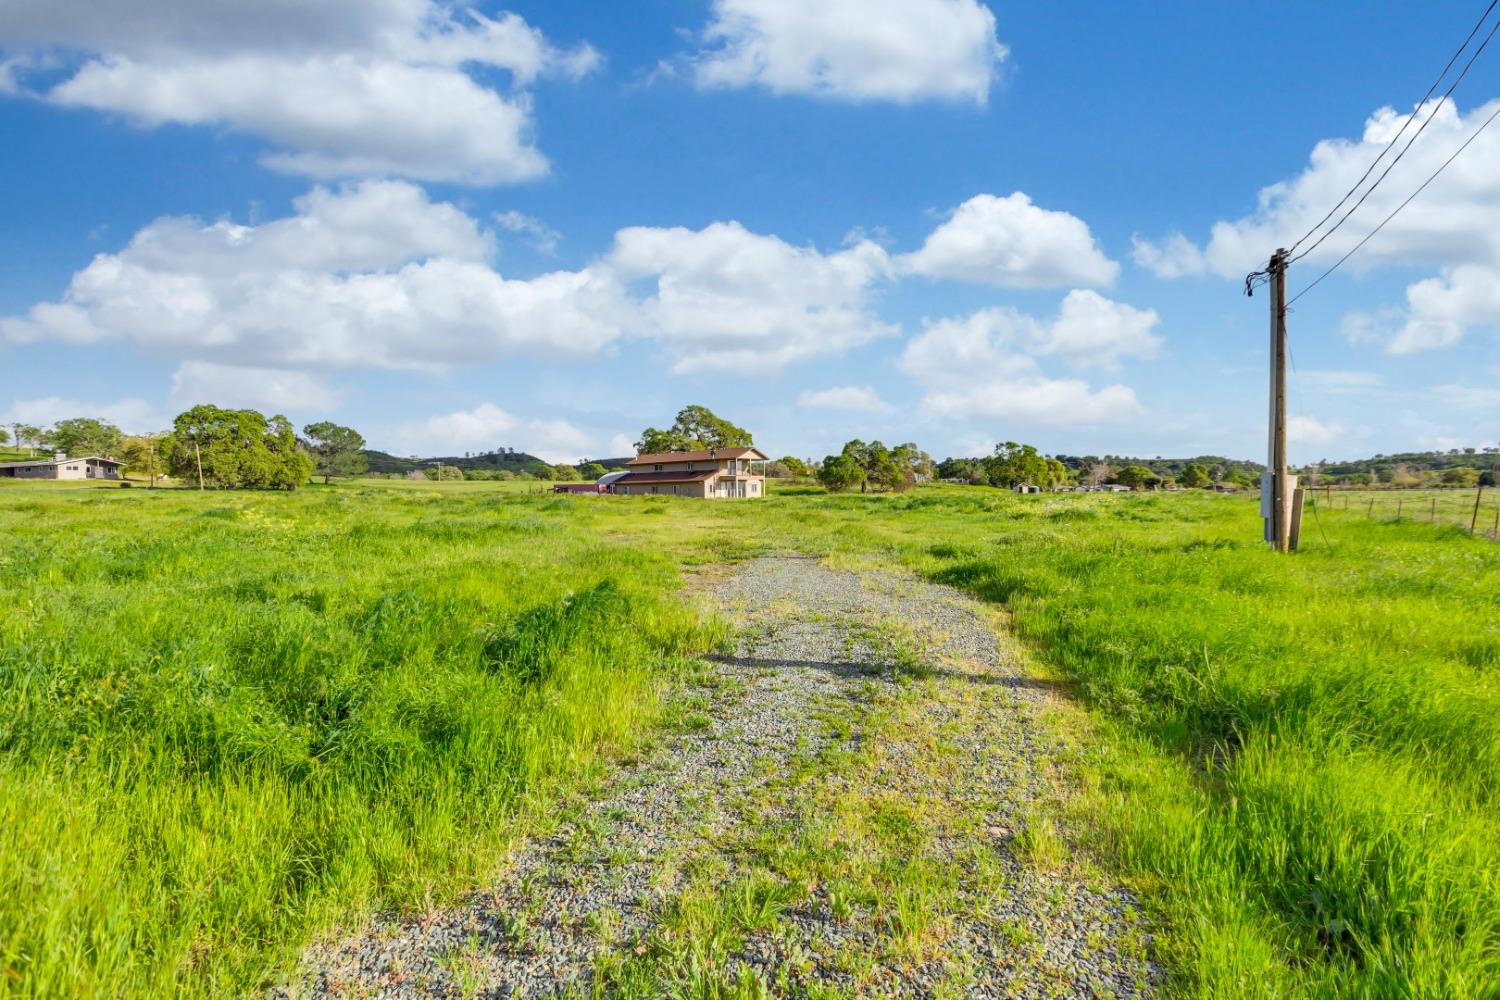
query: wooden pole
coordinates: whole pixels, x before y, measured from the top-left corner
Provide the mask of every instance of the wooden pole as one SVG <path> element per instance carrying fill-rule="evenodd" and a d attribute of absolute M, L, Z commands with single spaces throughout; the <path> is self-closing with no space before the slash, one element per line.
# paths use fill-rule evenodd
<path fill-rule="evenodd" d="M 200 492 L 204 491 L 204 480 L 201 459 L 201 452 L 198 441 L 195 435 L 194 439 L 195 455 L 198 481 Z"/>
<path fill-rule="evenodd" d="M 1430 520 L 1434 525 L 1436 522 L 1436 497 L 1434 496 L 1431 501 L 1430 514 Z"/>
<path fill-rule="evenodd" d="M 1404 501 L 1404 497 L 1398 496 L 1398 503 L 1397 520 L 1400 520 L 1402 515 L 1402 509 Z"/>
<path fill-rule="evenodd" d="M 1300 533 L 1305 495 L 1305 490 L 1299 486 L 1294 490 L 1289 519 L 1289 551 L 1297 551 L 1300 545 Z"/>
<path fill-rule="evenodd" d="M 1483 486 L 1479 486 L 1476 493 L 1476 497 L 1473 514 L 1471 518 L 1470 534 L 1473 535 L 1477 524 L 1477 519 L 1480 508 L 1481 500 L 1483 493 Z"/>
<path fill-rule="evenodd" d="M 1373 508 L 1374 498 L 1375 497 L 1371 496 L 1367 508 L 1367 520 L 1373 516 Z"/>
<path fill-rule="evenodd" d="M 1271 487 L 1271 544 L 1276 551 L 1287 552 L 1290 545 L 1289 500 L 1286 443 L 1286 370 L 1287 352 L 1286 329 L 1286 250 L 1278 249 L 1269 262 L 1272 350 L 1270 454 Z"/>

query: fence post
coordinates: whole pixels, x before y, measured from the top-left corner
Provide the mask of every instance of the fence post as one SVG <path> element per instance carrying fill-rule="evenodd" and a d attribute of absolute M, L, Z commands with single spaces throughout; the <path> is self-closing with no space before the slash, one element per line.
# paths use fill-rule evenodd
<path fill-rule="evenodd" d="M 1471 519 L 1470 534 L 1473 535 L 1475 530 L 1483 491 L 1482 485 L 1477 488 L 1474 510 Z"/>
<path fill-rule="evenodd" d="M 1372 495 L 1367 506 L 1367 519 L 1372 518 L 1373 514 L 1373 508 L 1374 498 Z"/>
<path fill-rule="evenodd" d="M 1434 496 L 1431 501 L 1430 516 L 1430 520 L 1434 525 L 1436 522 L 1436 514 L 1435 510 L 1436 506 L 1436 497 Z"/>
<path fill-rule="evenodd" d="M 1398 496 L 1398 509 L 1396 519 L 1399 521 L 1402 515 L 1402 509 L 1404 501 L 1404 497 Z"/>

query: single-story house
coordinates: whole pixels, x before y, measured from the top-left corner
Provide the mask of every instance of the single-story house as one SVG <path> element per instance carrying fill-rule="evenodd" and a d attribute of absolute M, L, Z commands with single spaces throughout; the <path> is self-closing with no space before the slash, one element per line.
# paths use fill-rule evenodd
<path fill-rule="evenodd" d="M 90 479 L 119 480 L 123 463 L 110 457 L 91 456 L 74 458 L 59 453 L 48 459 L 39 458 L 24 461 L 0 464 L 0 477 L 27 479 L 79 480 Z"/>
<path fill-rule="evenodd" d="M 700 498 L 757 498 L 765 496 L 765 471 L 767 456 L 752 446 L 688 452 L 673 452 L 640 455 L 630 461 L 625 474 L 615 478 L 607 485 L 611 493 L 626 495 L 673 495 Z"/>

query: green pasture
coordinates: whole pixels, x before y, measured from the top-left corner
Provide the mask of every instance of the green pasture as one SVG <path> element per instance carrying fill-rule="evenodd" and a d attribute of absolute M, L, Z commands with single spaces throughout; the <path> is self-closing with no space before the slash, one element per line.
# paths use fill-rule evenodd
<path fill-rule="evenodd" d="M 901 496 L 835 496 L 791 486 L 760 502 L 527 494 L 528 483 L 370 481 L 277 494 L 8 487 L 0 501 L 0 996 L 158 996 L 252 993 L 284 975 L 310 937 L 379 908 L 437 906 L 490 877 L 506 843 L 655 729 L 671 686 L 728 633 L 675 599 L 686 567 L 784 550 L 875 559 L 964 589 L 1004 610 L 1023 641 L 1030 668 L 1064 692 L 1052 723 L 1068 733 L 1061 803 L 1072 842 L 1146 901 L 1175 994 L 1190 996 L 1494 997 L 1500 978 L 1500 690 L 1500 546 L 1454 527 L 1323 511 L 1294 557 L 1265 550 L 1253 498 L 1204 494 L 1020 496 L 980 487 L 926 487 Z"/>

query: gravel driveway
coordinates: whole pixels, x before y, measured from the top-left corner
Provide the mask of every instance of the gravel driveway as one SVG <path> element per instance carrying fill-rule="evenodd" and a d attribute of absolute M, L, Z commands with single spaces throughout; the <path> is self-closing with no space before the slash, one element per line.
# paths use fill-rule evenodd
<path fill-rule="evenodd" d="M 309 951 L 293 996 L 849 996 L 1082 997 L 1147 995 L 1158 978 L 1139 911 L 1127 894 L 1078 875 L 1037 804 L 1058 748 L 1043 737 L 1036 710 L 1047 695 L 1013 669 L 975 602 L 958 591 L 900 575 L 834 569 L 814 559 L 776 556 L 734 566 L 698 581 L 694 596 L 737 628 L 736 655 L 719 657 L 679 701 L 676 726 L 644 760 L 622 767 L 599 796 L 549 838 L 523 846 L 500 883 L 453 910 L 421 919 L 388 917 L 337 943 Z"/>

